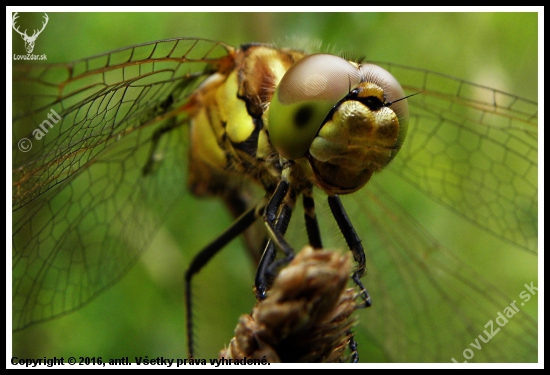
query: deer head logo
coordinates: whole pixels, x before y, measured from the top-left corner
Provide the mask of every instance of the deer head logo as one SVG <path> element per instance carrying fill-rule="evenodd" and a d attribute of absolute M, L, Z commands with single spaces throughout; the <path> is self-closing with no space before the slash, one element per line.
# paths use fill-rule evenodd
<path fill-rule="evenodd" d="M 12 25 L 14 30 L 21 35 L 22 38 L 25 42 L 25 47 L 28 54 L 32 53 L 34 48 L 35 42 L 37 38 L 47 25 L 49 19 L 47 14 L 44 15 L 45 20 L 43 23 L 42 29 L 38 31 L 36 28 L 31 36 L 26 35 L 27 29 L 23 33 L 19 31 L 19 27 L 16 28 L 16 19 L 19 17 L 16 11 L 13 16 L 12 21 Z"/>

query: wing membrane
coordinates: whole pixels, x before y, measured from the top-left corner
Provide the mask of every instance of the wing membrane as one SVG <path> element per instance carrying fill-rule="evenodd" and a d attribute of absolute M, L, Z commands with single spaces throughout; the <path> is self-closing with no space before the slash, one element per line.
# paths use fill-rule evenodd
<path fill-rule="evenodd" d="M 538 120 L 538 106 L 535 102 L 493 89 L 432 72 L 395 65 L 383 64 L 395 75 L 407 92 L 422 92 L 409 99 L 412 114 L 409 135 L 390 169 L 426 193 L 432 198 L 456 211 L 470 221 L 494 234 L 531 252 L 537 253 L 537 226 Z"/>
<path fill-rule="evenodd" d="M 183 129 L 175 129 L 162 135 L 157 145 L 152 141 L 159 129 L 185 123 L 185 114 L 178 110 L 201 78 L 216 70 L 230 49 L 221 43 L 195 39 L 172 39 L 135 46 L 67 64 L 49 65 L 23 65 L 14 67 L 13 170 L 13 329 L 21 329 L 33 323 L 49 319 L 78 308 L 119 279 L 134 262 L 138 254 L 147 246 L 162 218 L 185 189 L 186 159 L 186 136 Z M 32 140 L 32 149 L 28 152 L 19 151 L 18 142 L 23 136 Z M 144 173 L 144 167 L 155 159 L 153 173 Z M 37 139 L 32 132 L 35 128 L 42 131 L 42 139 Z M 51 127 L 43 121 L 50 121 Z"/>
<path fill-rule="evenodd" d="M 376 62 L 392 72 L 408 93 L 421 93 L 408 99 L 411 115 L 408 134 L 402 149 L 387 169 L 374 177 L 362 191 L 347 199 L 354 200 L 346 205 L 366 248 L 369 265 L 364 281 L 373 299 L 373 306 L 361 314 L 365 322 L 358 330 L 369 338 L 389 361 L 447 361 L 504 362 L 531 362 L 537 359 L 537 334 L 536 301 L 522 300 L 518 295 L 525 283 L 537 285 L 536 255 L 537 251 L 538 139 L 537 103 L 489 88 L 424 70 Z M 505 284 L 498 266 L 503 258 L 514 256 L 531 270 L 530 279 L 517 280 L 513 288 Z M 430 228 L 437 228 L 438 221 L 453 226 L 444 230 L 448 238 L 445 243 L 431 233 L 416 216 L 430 222 Z M 419 192 L 438 203 L 410 206 L 407 198 Z M 476 260 L 483 256 L 490 255 L 495 267 L 481 268 L 476 266 Z M 521 258 L 499 242 L 509 242 L 513 248 L 528 251 Z M 503 327 L 496 323 L 497 313 L 510 313 Z M 469 224 L 463 224 L 456 214 L 466 219 Z M 443 204 L 449 211 L 438 209 L 438 204 Z M 510 304 L 517 304 L 517 311 L 511 310 Z M 367 350 L 362 357 L 369 359 Z M 488 231 L 490 239 L 481 232 Z"/>
<path fill-rule="evenodd" d="M 536 273 L 528 280 L 517 280 L 517 293 L 499 280 L 498 260 L 493 261 L 496 269 L 479 269 L 473 262 L 472 252 L 478 250 L 496 257 L 510 255 L 507 251 L 488 246 L 479 246 L 463 250 L 457 241 L 448 245 L 440 241 L 393 198 L 395 192 L 388 188 L 387 182 L 395 184 L 395 177 L 372 181 L 365 194 L 349 198 L 346 207 L 350 207 L 349 213 L 355 220 L 356 228 L 361 235 L 367 254 L 367 274 L 363 279 L 373 299 L 373 304 L 368 310 L 359 312 L 362 323 L 357 330 L 369 338 L 363 342 L 375 342 L 388 361 L 397 362 L 419 361 L 436 362 L 450 362 L 453 357 L 459 362 L 464 361 L 463 350 L 473 350 L 472 362 L 527 362 L 536 361 L 537 347 L 537 322 L 533 313 L 520 305 L 522 301 L 518 295 L 524 283 L 537 282 Z M 498 312 L 503 312 L 514 301 L 520 309 L 500 330 L 495 321 Z M 364 360 L 369 360 L 370 353 L 366 351 L 362 353 Z M 528 264 L 536 266 L 536 258 L 530 260 Z M 499 331 L 492 339 L 487 333 Z M 493 321 L 493 326 L 487 328 L 488 321 Z M 532 308 L 537 303 L 531 300 Z M 422 207 L 415 207 L 421 213 Z M 400 193 L 408 191 L 401 188 Z"/>

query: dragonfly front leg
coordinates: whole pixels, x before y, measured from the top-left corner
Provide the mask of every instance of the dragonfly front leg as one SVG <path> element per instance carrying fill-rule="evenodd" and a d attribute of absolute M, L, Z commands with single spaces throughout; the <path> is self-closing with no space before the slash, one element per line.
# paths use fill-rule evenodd
<path fill-rule="evenodd" d="M 358 351 L 357 347 L 357 343 L 354 338 L 354 337 L 352 330 L 348 331 L 349 339 L 348 346 L 350 350 L 350 362 L 353 363 L 358 363 L 359 359 Z"/>
<path fill-rule="evenodd" d="M 303 203 L 305 223 L 308 237 L 309 243 L 314 249 L 323 249 L 319 227 L 317 219 L 315 212 L 315 206 L 311 188 L 308 188 L 303 191 Z"/>
<path fill-rule="evenodd" d="M 289 190 L 289 183 L 283 179 L 278 186 L 269 203 L 266 208 L 264 219 L 270 235 L 274 240 L 269 240 L 264 251 L 258 267 L 255 282 L 255 294 L 259 300 L 265 299 L 265 293 L 269 284 L 269 279 L 274 275 L 276 268 L 291 261 L 294 256 L 294 252 L 288 243 L 284 238 L 296 199 L 296 192 L 292 189 Z M 309 243 L 314 249 L 322 249 L 322 243 L 311 188 L 306 188 L 302 190 L 303 200 L 304 214 Z M 275 242 L 285 253 L 286 257 L 275 262 L 276 252 Z"/>
<path fill-rule="evenodd" d="M 328 196 L 328 202 L 332 213 L 349 247 L 353 254 L 355 260 L 358 264 L 358 268 L 352 273 L 352 278 L 355 283 L 360 289 L 360 295 L 364 302 L 361 307 L 367 307 L 371 306 L 371 299 L 367 291 L 363 285 L 360 279 L 364 274 L 365 272 L 366 263 L 364 250 L 360 239 L 347 215 L 338 195 Z"/>
<path fill-rule="evenodd" d="M 293 189 L 289 189 L 289 183 L 285 180 L 281 180 L 267 205 L 264 214 L 264 220 L 270 239 L 267 244 L 259 264 L 255 279 L 255 293 L 258 300 L 262 300 L 266 298 L 266 292 L 275 273 L 275 269 L 281 265 L 289 263 L 294 257 L 294 251 L 284 237 L 290 220 L 295 203 L 296 193 Z M 285 254 L 285 258 L 275 261 L 277 247 L 281 249 Z"/>

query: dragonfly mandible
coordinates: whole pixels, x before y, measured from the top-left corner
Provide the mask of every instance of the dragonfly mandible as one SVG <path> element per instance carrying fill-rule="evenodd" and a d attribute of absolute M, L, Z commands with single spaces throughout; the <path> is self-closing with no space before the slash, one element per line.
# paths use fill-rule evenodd
<path fill-rule="evenodd" d="M 42 246 L 49 246 L 61 240 L 60 249 L 75 250 L 80 248 L 66 245 L 95 238 L 105 238 L 94 245 L 101 245 L 104 253 L 95 255 L 85 252 L 70 255 L 70 260 L 94 271 L 96 277 L 83 277 L 84 272 L 71 268 L 70 272 L 60 272 L 56 280 L 75 282 L 66 295 L 72 297 L 76 293 L 93 294 L 93 288 L 100 290 L 114 283 L 120 274 L 132 261 L 132 256 L 126 248 L 135 249 L 134 258 L 145 246 L 159 220 L 142 208 L 149 202 L 165 201 L 159 206 L 170 207 L 173 196 L 165 193 L 178 190 L 186 183 L 183 176 L 171 173 L 174 169 L 182 170 L 186 162 L 185 151 L 181 153 L 185 140 L 185 134 L 175 132 L 160 138 L 159 146 L 151 147 L 151 139 L 160 125 L 185 113 L 177 110 L 171 111 L 187 101 L 190 94 L 203 77 L 219 71 L 219 65 L 227 55 L 227 47 L 221 43 L 200 40 L 193 48 L 194 40 L 179 39 L 132 47 L 75 64 L 74 72 L 84 72 L 86 84 L 77 83 L 65 75 L 66 85 L 54 84 L 44 97 L 37 96 L 25 105 L 41 105 L 43 110 L 32 112 L 33 122 L 41 116 L 48 116 L 47 105 L 53 105 L 47 100 L 58 95 L 60 86 L 71 92 L 67 101 L 53 102 L 74 115 L 51 130 L 52 141 L 45 137 L 43 149 L 35 149 L 26 160 L 14 154 L 14 166 L 24 166 L 32 171 L 29 175 L 14 167 L 14 176 L 20 173 L 40 178 L 36 180 L 14 177 L 14 200 L 34 202 L 39 211 L 63 210 L 64 216 L 57 219 L 42 217 L 40 213 L 30 216 L 48 230 L 34 239 Z M 403 68 L 403 72 L 421 77 L 405 91 L 426 90 L 412 119 L 427 119 L 425 134 L 419 122 L 415 122 L 418 128 L 410 127 L 413 139 L 402 160 L 396 159 L 392 163 L 397 174 L 412 166 L 410 181 L 425 181 L 415 174 L 414 157 L 424 155 L 418 150 L 419 145 L 434 147 L 434 154 L 443 145 L 434 134 L 434 129 L 460 129 L 460 137 L 472 137 L 479 140 L 490 139 L 497 149 L 508 150 L 516 145 L 486 134 L 464 130 L 467 123 L 481 114 L 485 116 L 481 124 L 490 124 L 487 129 L 494 129 L 496 135 L 504 134 L 499 122 L 503 118 L 511 119 L 504 128 L 516 131 L 521 142 L 536 152 L 536 104 L 500 92 L 428 72 Z M 419 253 L 419 258 L 411 258 L 410 268 L 402 276 L 408 272 L 413 284 L 407 286 L 405 292 L 394 300 L 406 301 L 415 293 L 414 283 L 426 283 L 435 293 L 443 308 L 458 308 L 458 315 L 463 322 L 444 332 L 461 333 L 465 326 L 472 335 L 476 327 L 471 327 L 474 317 L 482 312 L 472 312 L 468 307 L 460 306 L 458 296 L 476 289 L 459 273 L 470 270 L 443 247 L 430 250 L 434 256 L 429 260 L 429 252 Z M 371 192 L 361 195 L 370 197 L 384 214 L 387 206 L 395 204 L 383 194 L 385 189 L 373 184 L 380 195 Z M 176 55 L 183 50 L 192 52 L 198 61 L 176 62 L 165 57 L 172 48 Z M 413 275 L 430 265 L 437 271 L 432 281 L 428 277 L 415 281 Z M 412 308 L 420 322 L 429 321 L 429 316 L 418 318 L 425 309 L 425 303 L 411 299 Z M 489 230 L 506 233 L 513 237 L 506 240 L 518 242 L 522 235 L 518 230 L 502 231 L 491 221 Z M 32 75 L 39 80 L 55 77 L 53 69 L 40 71 L 31 68 Z M 452 85 L 445 91 L 436 93 L 431 79 L 440 80 Z M 512 326 L 533 334 L 533 323 L 513 322 Z M 14 210 L 14 226 L 29 220 L 28 212 L 20 215 Z M 36 155 L 52 157 L 39 168 L 28 160 L 37 159 Z M 474 99 L 474 91 L 488 94 L 492 98 L 482 105 L 482 100 Z M 64 231 L 73 233 L 74 222 L 80 224 L 82 232 L 67 238 L 63 236 Z M 36 225 L 16 227 L 25 239 Z M 494 301 L 481 303 L 486 312 L 504 299 L 497 297 Z M 519 245 L 533 250 L 532 233 L 526 231 L 526 242 Z M 408 238 L 419 243 L 408 245 L 417 248 L 431 243 L 424 238 Z M 392 289 L 388 280 L 384 286 L 369 285 L 369 289 L 381 288 L 387 296 Z M 146 61 L 153 47 L 163 61 Z M 460 115 L 465 119 L 457 122 L 457 114 L 452 111 L 466 108 L 474 112 Z M 103 254 L 111 255 L 117 260 L 101 267 Z M 154 160 L 152 172 L 145 175 L 142 168 L 148 164 L 148 160 Z M 460 294 L 454 295 L 442 289 L 445 285 L 454 287 Z M 395 314 L 395 323 L 404 324 L 408 317 Z M 402 242 L 388 245 L 390 250 L 407 247 Z M 135 64 L 127 64 L 129 58 L 143 62 L 143 68 Z M 520 186 L 522 196 L 529 197 L 528 187 Z M 536 166 L 536 158 L 529 157 L 526 165 Z M 66 127 L 66 121 L 87 126 Z M 65 157 L 55 156 L 58 149 L 66 151 Z M 468 212 L 473 203 L 466 203 L 466 208 L 455 209 Z M 368 203 L 361 199 L 356 201 L 359 208 Z M 374 265 L 366 270 L 372 274 L 377 273 Z M 106 64 L 113 64 L 114 69 L 102 70 Z M 484 222 L 480 215 L 469 220 Z M 142 179 L 144 175 L 155 176 L 153 180 Z M 109 124 L 121 123 L 123 127 L 105 126 Z M 416 171 L 425 172 L 425 166 L 418 166 Z M 514 163 L 525 163 L 519 155 Z M 491 287 L 482 280 L 480 284 L 486 289 Z M 67 65 L 55 68 L 67 72 Z M 65 258 L 59 270 L 70 262 Z M 443 183 L 435 181 L 435 188 L 442 187 Z M 457 282 L 444 281 L 462 276 Z M 74 308 L 79 308 L 81 301 L 79 297 Z M 177 43 L 182 43 L 180 49 L 173 49 Z M 399 70 L 399 66 L 390 66 L 390 70 Z M 495 119 L 486 119 L 492 111 Z M 51 194 L 55 200 L 43 199 Z M 525 205 L 531 209 L 535 201 Z M 91 74 L 94 68 L 102 73 Z M 19 88 L 14 86 L 15 99 Z M 14 126 L 14 141 L 21 133 L 16 134 Z M 509 340 L 518 338 L 509 333 Z M 205 71 L 203 62 L 210 66 Z M 39 175 L 37 170 L 48 171 Z M 424 178 L 429 184 L 431 176 Z M 133 85 L 124 83 L 127 78 Z M 440 113 L 432 108 L 442 108 Z M 486 207 L 480 207 L 480 212 L 484 212 Z M 129 115 L 122 115 L 123 111 L 128 111 Z M 443 134 L 441 142 L 447 142 Z M 457 140 L 456 135 L 448 143 Z M 499 164 L 498 160 L 487 162 Z M 403 225 L 418 225 L 414 222 Z M 452 268 L 446 261 L 452 261 Z M 496 353 L 493 358 L 501 358 Z M 124 249 L 117 253 L 116 248 Z"/>

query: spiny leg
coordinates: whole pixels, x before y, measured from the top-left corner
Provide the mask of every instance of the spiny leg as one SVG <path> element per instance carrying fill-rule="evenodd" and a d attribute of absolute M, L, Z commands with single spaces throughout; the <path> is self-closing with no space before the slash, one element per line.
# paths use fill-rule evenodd
<path fill-rule="evenodd" d="M 269 283 L 267 270 L 269 265 L 272 263 L 275 258 L 276 254 L 275 246 L 271 240 L 268 240 L 267 244 L 263 253 L 255 275 L 254 290 L 255 295 L 258 300 L 264 300 L 266 297 L 266 293 Z"/>
<path fill-rule="evenodd" d="M 192 277 L 201 270 L 203 266 L 207 264 L 224 246 L 244 231 L 259 218 L 263 209 L 262 205 L 250 209 L 244 213 L 228 228 L 212 242 L 200 251 L 194 258 L 186 272 L 184 280 L 185 286 L 185 302 L 187 323 L 188 356 L 192 359 L 194 350 L 192 315 L 191 309 L 192 305 L 191 284 Z"/>
<path fill-rule="evenodd" d="M 349 339 L 349 343 L 348 345 L 350 349 L 351 353 L 351 363 L 358 363 L 359 359 L 357 347 L 357 343 L 354 339 L 354 336 L 352 331 L 349 331 L 348 333 L 350 338 Z"/>
<path fill-rule="evenodd" d="M 360 279 L 364 275 L 366 263 L 364 250 L 361 241 L 349 219 L 338 195 L 333 195 L 328 197 L 328 202 L 332 213 L 353 255 L 355 260 L 358 264 L 358 268 L 352 273 L 352 278 L 355 283 L 360 289 L 360 295 L 364 302 L 364 303 L 361 307 L 366 307 L 371 306 L 371 299 L 367 291 L 364 287 Z"/>
<path fill-rule="evenodd" d="M 322 249 L 322 244 L 319 226 L 315 212 L 315 206 L 313 197 L 311 189 L 306 189 L 302 192 L 303 196 L 303 201 L 304 215 L 306 227 L 309 243 L 314 249 Z"/>
<path fill-rule="evenodd" d="M 289 189 L 289 183 L 285 180 L 281 180 L 266 207 L 264 214 L 264 221 L 270 237 L 261 259 L 256 273 L 255 282 L 255 293 L 258 300 L 262 300 L 266 298 L 266 294 L 269 284 L 269 279 L 273 276 L 275 268 L 282 263 L 288 263 L 294 258 L 294 251 L 284 238 L 292 213 L 296 195 L 294 191 Z M 275 245 L 282 249 L 285 254 L 285 258 L 278 262 L 274 262 L 277 250 Z"/>
<path fill-rule="evenodd" d="M 355 260 L 358 264 L 358 268 L 354 272 L 352 276 L 353 280 L 360 290 L 360 295 L 364 302 L 360 307 L 367 307 L 371 306 L 371 299 L 367 291 L 360 280 L 365 272 L 366 262 L 364 251 L 361 241 L 354 228 L 340 200 L 339 196 L 336 195 L 328 197 L 328 202 L 332 213 L 353 255 Z M 353 337 L 353 333 L 350 331 L 349 347 L 351 352 L 351 363 L 357 363 L 359 359 L 357 348 L 357 344 Z"/>
<path fill-rule="evenodd" d="M 267 233 L 266 233 L 263 222 L 257 219 L 249 228 L 243 232 L 243 239 L 249 254 L 253 260 L 253 264 L 258 265 L 261 257 L 268 241 Z M 242 186 L 236 189 L 225 189 L 227 190 L 222 196 L 223 201 L 233 216 L 234 220 L 241 216 L 243 213 L 257 201 L 256 197 L 252 197 L 245 188 L 245 186 Z"/>
<path fill-rule="evenodd" d="M 265 249 L 258 267 L 255 282 L 255 294 L 259 300 L 265 299 L 265 294 L 269 285 L 269 278 L 274 275 L 276 268 L 291 261 L 294 256 L 292 249 L 283 237 L 286 232 L 293 208 L 295 205 L 296 193 L 293 189 L 289 189 L 288 181 L 282 180 L 272 197 L 266 209 L 264 216 L 269 231 L 269 225 L 275 221 L 275 229 L 270 232 L 275 234 L 271 237 L 279 236 L 278 241 L 286 256 L 285 258 L 275 262 L 276 250 L 274 241 L 269 240 Z M 322 249 L 322 243 L 318 224 L 315 212 L 315 207 L 311 188 L 302 190 L 303 198 L 304 214 L 309 243 L 314 249 Z"/>
<path fill-rule="evenodd" d="M 255 292 L 258 300 L 266 299 L 266 292 L 268 288 L 268 279 L 274 275 L 276 268 L 291 261 L 295 254 L 284 238 L 296 199 L 295 191 L 290 188 L 287 181 L 282 180 L 266 207 L 264 218 L 271 238 L 268 242 L 257 271 L 255 282 Z M 365 273 L 365 257 L 361 242 L 349 220 L 338 196 L 329 197 L 329 204 L 336 220 L 359 266 L 351 277 L 361 290 L 360 295 L 365 301 L 364 306 L 370 306 L 370 297 L 359 279 Z M 314 201 L 310 190 L 304 190 L 304 205 L 306 225 L 309 240 L 312 247 L 322 247 L 319 229 L 315 213 Z M 351 353 L 351 361 L 356 364 L 359 360 L 356 342 L 351 331 L 349 331 L 349 341 L 348 345 Z M 286 254 L 285 258 L 275 261 L 276 251 L 275 241 Z"/>
<path fill-rule="evenodd" d="M 274 262 L 276 255 L 276 247 L 270 238 L 266 246 L 257 270 L 255 280 L 255 294 L 258 300 L 264 300 L 266 297 L 266 292 L 272 281 L 274 274 L 274 270 L 273 266 L 279 263 Z M 284 234 L 286 231 L 288 225 L 289 219 L 280 218 L 274 228 Z"/>
<path fill-rule="evenodd" d="M 284 252 L 290 262 L 295 254 L 293 250 L 284 237 L 284 234 L 288 225 L 295 203 L 296 193 L 293 189 L 289 189 L 289 182 L 284 179 L 280 181 L 265 210 L 263 219 L 270 239 L 272 241 Z M 280 221 L 284 221 L 281 224 L 283 231 L 277 228 L 276 224 Z"/>
<path fill-rule="evenodd" d="M 259 264 L 255 286 L 261 286 L 261 289 L 256 289 L 256 295 L 260 300 L 265 298 L 265 292 L 264 287 L 268 286 L 267 277 L 276 267 L 282 263 L 288 262 L 292 259 L 287 252 L 287 258 L 277 263 L 273 264 L 276 256 L 276 248 L 273 241 L 270 240 L 265 249 L 261 260 Z M 314 201 L 312 195 L 311 188 L 303 191 L 303 197 L 304 213 L 309 242 L 312 247 L 316 249 L 321 249 L 322 245 L 319 228 L 315 212 Z M 278 233 L 285 235 L 292 212 L 292 208 L 295 203 L 295 194 L 292 190 L 288 196 L 284 196 L 283 200 L 290 201 L 289 204 L 285 204 L 279 200 L 282 195 L 282 191 L 276 200 L 272 199 L 273 205 L 269 210 L 274 210 L 277 203 L 282 206 L 276 220 L 275 228 Z"/>

